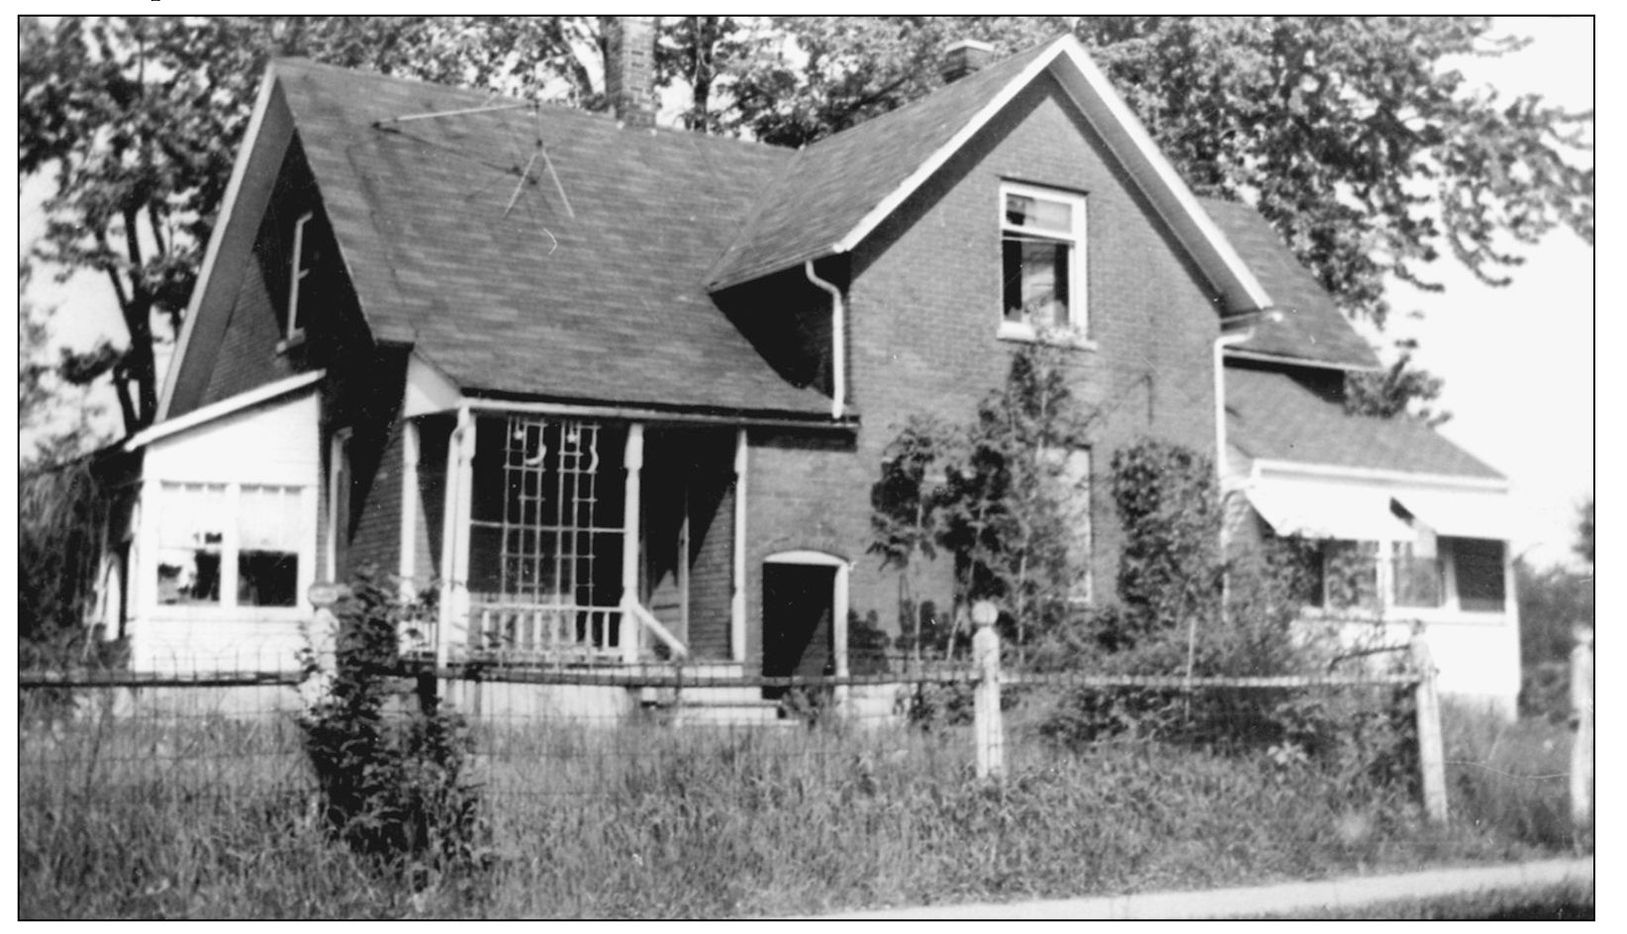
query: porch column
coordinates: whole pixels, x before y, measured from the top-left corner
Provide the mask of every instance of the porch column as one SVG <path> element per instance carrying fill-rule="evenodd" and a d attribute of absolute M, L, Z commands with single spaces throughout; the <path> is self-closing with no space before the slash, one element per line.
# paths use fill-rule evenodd
<path fill-rule="evenodd" d="M 398 576 L 402 599 L 410 602 L 416 598 L 418 591 L 416 576 L 416 521 L 420 498 L 418 475 L 419 445 L 418 423 L 413 418 L 404 418 L 401 423 L 403 456 L 402 495 Z"/>
<path fill-rule="evenodd" d="M 848 642 L 849 586 L 850 563 L 844 560 L 836 568 L 834 578 L 832 634 L 835 674 L 837 678 L 846 678 L 849 674 Z M 845 707 L 849 693 L 849 686 L 839 684 L 834 691 L 835 702 L 839 710 Z"/>
<path fill-rule="evenodd" d="M 748 446 L 746 428 L 737 429 L 734 458 L 734 475 L 735 479 L 733 529 L 733 588 L 731 600 L 731 653 L 734 661 L 744 663 L 746 655 L 746 498 Z"/>
<path fill-rule="evenodd" d="M 624 528 L 622 560 L 622 590 L 619 640 L 623 662 L 634 665 L 639 659 L 639 625 L 633 614 L 633 607 L 638 600 L 640 518 L 641 512 L 641 473 L 644 445 L 643 424 L 632 422 L 627 433 L 624 461 L 626 471 L 624 501 Z"/>
<path fill-rule="evenodd" d="M 472 459 L 475 448 L 475 423 L 469 408 L 459 408 L 457 426 L 449 437 L 443 516 L 443 552 L 441 558 L 441 586 L 438 624 L 436 628 L 436 657 L 438 666 L 446 664 L 459 630 L 467 643 L 469 602 L 467 583 L 469 555 L 468 526 L 472 486 Z"/>

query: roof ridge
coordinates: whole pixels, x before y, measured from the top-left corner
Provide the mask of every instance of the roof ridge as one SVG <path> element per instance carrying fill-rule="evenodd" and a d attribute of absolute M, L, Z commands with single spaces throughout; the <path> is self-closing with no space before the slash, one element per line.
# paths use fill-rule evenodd
<path fill-rule="evenodd" d="M 387 74 L 371 68 L 343 66 L 318 61 L 305 56 L 273 56 L 269 63 L 271 67 L 290 64 L 349 76 L 360 75 L 376 80 L 423 87 L 435 91 L 461 95 L 495 104 L 511 103 L 528 105 L 563 114 L 571 114 L 619 125 L 625 122 L 608 111 L 596 111 L 549 99 L 516 96 L 506 92 L 440 82 L 409 75 Z M 657 125 L 646 129 L 657 134 L 680 136 L 687 139 L 714 141 L 720 144 L 734 144 L 780 152 L 793 152 L 793 147 L 752 139 L 697 131 L 682 127 Z"/>
<path fill-rule="evenodd" d="M 938 95 L 947 91 L 989 81 L 989 75 L 1009 65 L 1013 60 L 1027 56 L 1037 58 L 1068 34 L 1063 33 L 1051 39 L 1022 50 L 1013 52 L 955 81 L 948 82 L 899 107 L 870 117 L 813 141 L 798 149 L 816 149 L 828 142 L 851 132 L 905 115 L 933 101 Z"/>

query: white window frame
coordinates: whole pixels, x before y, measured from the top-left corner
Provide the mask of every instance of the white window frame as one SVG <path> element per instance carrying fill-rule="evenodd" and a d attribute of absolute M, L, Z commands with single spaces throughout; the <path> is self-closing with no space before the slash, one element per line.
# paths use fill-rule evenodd
<path fill-rule="evenodd" d="M 149 537 L 144 535 L 152 559 L 131 563 L 130 580 L 139 574 L 142 588 L 150 588 L 151 596 L 142 602 L 155 617 L 175 619 L 234 617 L 247 616 L 258 619 L 302 618 L 307 611 L 305 593 L 314 577 L 316 542 L 312 515 L 316 491 L 310 484 L 251 481 L 215 481 L 158 479 L 152 482 L 157 492 L 157 509 L 148 511 L 153 526 Z M 159 533 L 158 518 L 171 494 L 171 487 L 216 486 L 224 488 L 227 520 L 222 527 L 223 537 L 220 550 L 220 599 L 217 603 L 165 604 L 158 601 L 159 556 L 164 546 Z M 240 551 L 238 530 L 240 497 L 243 487 L 274 487 L 297 492 L 300 538 L 296 553 L 299 563 L 296 575 L 296 601 L 294 606 L 261 606 L 239 603 L 237 597 L 239 580 L 238 561 Z"/>
<path fill-rule="evenodd" d="M 296 220 L 293 229 L 293 239 L 290 266 L 290 285 L 289 289 L 286 340 L 290 346 L 303 339 L 305 333 L 298 316 L 301 284 L 313 269 L 302 265 L 305 227 L 314 218 L 314 212 L 307 212 Z"/>
<path fill-rule="evenodd" d="M 997 206 L 1001 253 L 997 256 L 999 288 L 999 337 L 1003 339 L 1034 341 L 1043 339 L 1056 340 L 1080 346 L 1094 347 L 1089 338 L 1089 317 L 1087 259 L 1088 200 L 1086 195 L 1076 192 L 1004 180 L 999 186 Z M 1067 293 L 1068 297 L 1068 325 L 1055 328 L 1037 328 L 1031 320 L 1011 321 L 1005 315 L 1004 248 L 1007 237 L 1016 234 L 1069 244 Z M 1008 223 L 1006 207 L 1007 199 L 1011 194 L 1069 206 L 1072 221 L 1070 232 L 1060 236 L 1052 232 L 1036 232 Z"/>

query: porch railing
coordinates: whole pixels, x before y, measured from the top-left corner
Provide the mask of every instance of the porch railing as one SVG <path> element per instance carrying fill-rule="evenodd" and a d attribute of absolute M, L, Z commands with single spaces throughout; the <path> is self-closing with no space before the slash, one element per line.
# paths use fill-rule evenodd
<path fill-rule="evenodd" d="M 470 607 L 467 649 L 473 654 L 494 654 L 500 656 L 550 658 L 580 657 L 586 659 L 619 657 L 622 609 L 618 607 L 598 607 L 551 603 L 531 603 L 475 599 Z"/>
<path fill-rule="evenodd" d="M 687 647 L 658 621 L 649 610 L 637 603 L 613 607 L 598 607 L 553 603 L 529 603 L 478 596 L 470 604 L 467 629 L 454 635 L 453 655 L 533 661 L 595 661 L 628 660 L 622 644 L 630 637 L 645 643 L 644 649 L 660 644 L 668 657 L 687 657 Z M 408 655 L 435 655 L 438 624 L 433 618 L 407 618 L 399 626 L 401 652 Z"/>

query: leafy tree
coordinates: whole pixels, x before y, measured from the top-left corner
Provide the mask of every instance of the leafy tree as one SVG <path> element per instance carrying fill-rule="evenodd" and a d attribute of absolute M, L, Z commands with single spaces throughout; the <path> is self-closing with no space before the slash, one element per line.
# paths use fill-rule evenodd
<path fill-rule="evenodd" d="M 1443 383 L 1441 379 L 1413 365 L 1413 355 L 1417 348 L 1415 339 L 1397 340 L 1401 353 L 1393 364 L 1379 372 L 1351 373 L 1346 376 L 1344 402 L 1346 412 L 1382 418 L 1414 417 L 1434 428 L 1450 420 L 1450 413 L 1432 408 L 1430 404 L 1439 399 Z"/>
<path fill-rule="evenodd" d="M 782 52 L 741 59 L 732 110 L 721 123 L 773 142 L 802 145 L 920 97 L 942 83 L 933 64 L 943 45 L 953 38 L 980 38 L 1007 54 L 1071 30 L 1087 45 L 1161 148 L 1196 192 L 1254 203 L 1349 314 L 1383 324 L 1389 312 L 1383 288 L 1387 274 L 1433 291 L 1423 267 L 1446 254 L 1464 264 L 1483 282 L 1500 286 L 1523 260 L 1516 250 L 1561 226 L 1593 242 L 1593 169 L 1576 164 L 1575 155 L 1591 149 L 1592 112 L 1570 113 L 1529 94 L 1506 102 L 1493 92 L 1471 89 L 1451 59 L 1462 56 L 1500 56 L 1520 49 L 1525 41 L 1492 35 L 1489 18 L 1243 17 L 1135 17 L 797 18 L 779 22 L 807 58 L 799 64 Z M 1352 411 L 1387 417 L 1409 412 L 1437 425 L 1447 417 L 1427 405 L 1439 396 L 1440 380 L 1417 368 L 1409 348 L 1389 371 L 1351 379 Z"/>
<path fill-rule="evenodd" d="M 605 105 L 594 81 L 602 74 L 603 30 L 598 18 L 347 17 L 63 18 L 48 26 L 32 18 L 19 22 L 19 171 L 22 176 L 50 173 L 54 187 L 44 206 L 48 224 L 34 254 L 64 277 L 84 271 L 106 278 L 129 337 L 122 345 L 109 341 L 63 360 L 59 372 L 80 385 L 111 374 L 127 431 L 149 424 L 158 406 L 154 345 L 172 340 L 178 331 L 266 60 L 273 55 L 301 55 L 327 63 L 515 94 L 543 96 L 595 110 Z"/>
<path fill-rule="evenodd" d="M 1521 260 L 1514 250 L 1563 225 L 1592 242 L 1593 170 L 1572 163 L 1570 154 L 1590 148 L 1592 113 L 1566 113 L 1528 95 L 1508 102 L 1467 87 L 1452 56 L 1505 54 L 1521 43 L 1491 36 L 1487 19 L 1429 18 L 941 17 L 791 18 L 672 17 L 663 23 L 657 62 L 659 82 L 690 87 L 686 126 L 799 146 L 914 100 L 942 83 L 935 66 L 943 46 L 953 38 L 979 38 L 1011 53 L 1070 29 L 1083 39 L 1194 190 L 1254 202 L 1350 314 L 1385 320 L 1384 275 L 1438 288 L 1422 279 L 1421 265 L 1450 254 L 1495 285 Z M 211 18 L 22 20 L 19 39 L 19 169 L 24 176 L 51 171 L 55 184 L 40 256 L 65 274 L 87 270 L 108 280 L 129 333 L 127 345 L 104 344 L 67 362 L 61 372 L 81 382 L 112 374 L 127 429 L 149 422 L 157 405 L 153 342 L 168 340 L 180 322 L 266 55 L 299 53 L 324 62 L 602 108 L 603 18 L 223 17 Z M 1399 391 L 1427 387 L 1427 381 L 1399 380 Z"/>
<path fill-rule="evenodd" d="M 1093 412 L 1081 410 L 1072 398 L 1058 348 L 1041 342 L 1025 346 L 1013 356 L 1007 381 L 980 401 L 975 418 L 965 427 L 922 417 L 908 423 L 886 451 L 881 478 L 872 488 L 872 552 L 883 556 L 883 565 L 904 569 L 906 582 L 919 558 L 933 558 L 940 549 L 954 557 L 958 608 L 984 598 L 999 601 L 1020 652 L 1037 637 L 1061 626 L 1089 556 L 1077 553 L 1070 521 L 1071 503 L 1082 491 L 1070 487 L 1067 453 L 1084 445 Z M 908 628 L 917 617 L 911 585 L 904 582 L 900 605 Z"/>
<path fill-rule="evenodd" d="M 1578 539 L 1572 549 L 1591 566 L 1594 564 L 1594 498 L 1590 495 L 1582 505 L 1578 507 L 1577 530 Z"/>

